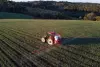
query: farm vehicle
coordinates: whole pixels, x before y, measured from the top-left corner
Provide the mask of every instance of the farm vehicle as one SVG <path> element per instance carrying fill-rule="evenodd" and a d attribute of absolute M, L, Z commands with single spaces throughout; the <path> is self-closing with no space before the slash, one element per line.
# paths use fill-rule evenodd
<path fill-rule="evenodd" d="M 61 44 L 61 38 L 60 34 L 58 34 L 54 32 L 47 32 L 41 39 L 42 42 L 47 43 L 50 45 L 54 45 Z"/>

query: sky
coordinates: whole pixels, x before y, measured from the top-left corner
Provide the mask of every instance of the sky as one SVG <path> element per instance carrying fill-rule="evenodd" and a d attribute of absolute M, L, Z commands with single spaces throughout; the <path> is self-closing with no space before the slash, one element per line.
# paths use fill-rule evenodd
<path fill-rule="evenodd" d="M 87 2 L 96 3 L 100 3 L 100 0 L 53 0 L 53 1 L 64 1 L 73 2 Z M 18 2 L 23 1 L 40 1 L 38 0 L 11 0 L 14 1 Z M 50 0 L 47 1 L 52 1 Z M 43 0 L 45 1 L 47 0 Z"/>

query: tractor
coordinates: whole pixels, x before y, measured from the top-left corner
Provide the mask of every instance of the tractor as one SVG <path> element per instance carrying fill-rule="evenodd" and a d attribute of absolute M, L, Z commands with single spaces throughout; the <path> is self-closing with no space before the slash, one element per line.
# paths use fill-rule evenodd
<path fill-rule="evenodd" d="M 41 39 L 42 42 L 47 43 L 50 45 L 54 45 L 61 44 L 61 38 L 60 34 L 58 34 L 54 32 L 47 32 Z"/>

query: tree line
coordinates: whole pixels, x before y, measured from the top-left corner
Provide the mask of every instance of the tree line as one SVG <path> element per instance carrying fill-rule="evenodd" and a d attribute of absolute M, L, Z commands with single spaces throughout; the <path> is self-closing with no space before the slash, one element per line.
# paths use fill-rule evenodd
<path fill-rule="evenodd" d="M 63 2 L 49 1 L 38 1 L 22 2 L 17 2 L 6 0 L 0 0 L 0 12 L 7 12 L 16 13 L 20 13 L 30 15 L 34 17 L 34 18 L 38 18 L 51 19 L 84 19 L 84 16 L 86 20 L 86 14 L 87 14 L 92 12 L 96 14 L 96 16 L 99 16 L 100 14 L 100 4 L 94 3 L 75 3 L 67 2 L 67 1 L 65 2 L 61 1 Z"/>
<path fill-rule="evenodd" d="M 65 3 L 64 9 L 67 10 L 82 11 L 93 12 L 100 12 L 100 4 L 92 3 Z"/>

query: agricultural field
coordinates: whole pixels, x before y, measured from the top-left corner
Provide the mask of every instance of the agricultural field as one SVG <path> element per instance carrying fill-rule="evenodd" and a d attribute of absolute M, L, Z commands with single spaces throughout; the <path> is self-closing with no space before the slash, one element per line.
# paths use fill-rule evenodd
<path fill-rule="evenodd" d="M 0 20 L 0 67 L 100 67 L 100 22 L 96 21 L 91 21 L 65 20 L 38 20 L 14 19 L 4 19 Z M 51 46 L 46 43 L 42 43 L 40 40 L 40 39 L 47 31 L 56 31 L 56 32 L 61 34 L 62 38 L 62 44 L 58 46 L 54 45 L 55 46 Z"/>

